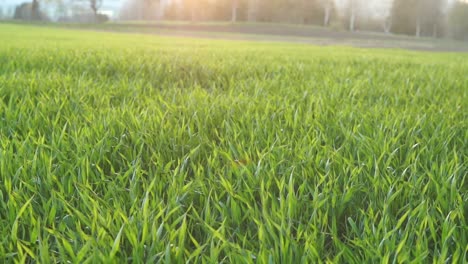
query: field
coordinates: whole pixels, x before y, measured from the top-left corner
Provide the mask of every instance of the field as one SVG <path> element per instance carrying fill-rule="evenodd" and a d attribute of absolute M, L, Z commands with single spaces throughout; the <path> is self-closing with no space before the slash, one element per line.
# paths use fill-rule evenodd
<path fill-rule="evenodd" d="M 51 26 L 72 29 L 80 29 L 109 32 L 119 32 L 148 34 L 162 36 L 191 37 L 210 39 L 241 40 L 275 42 L 284 42 L 327 46 L 340 45 L 365 48 L 381 48 L 402 49 L 422 51 L 453 52 L 468 52 L 468 43 L 464 42 L 446 39 L 422 38 L 417 38 L 409 36 L 363 31 L 349 32 L 342 29 L 326 28 L 317 26 L 288 24 L 256 23 L 199 22 L 198 23 L 162 21 L 157 23 L 143 22 L 116 22 L 100 24 L 55 24 L 45 23 L 44 26 Z"/>
<path fill-rule="evenodd" d="M 299 44 L 213 40 L 116 33 L 91 32 L 53 28 L 0 24 L 0 263 L 97 263 L 321 263 L 462 263 L 468 260 L 468 54 L 337 47 L 320 47 Z"/>

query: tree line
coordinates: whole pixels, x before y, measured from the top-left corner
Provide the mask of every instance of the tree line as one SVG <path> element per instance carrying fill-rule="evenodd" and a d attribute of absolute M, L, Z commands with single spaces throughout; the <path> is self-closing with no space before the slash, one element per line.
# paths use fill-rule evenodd
<path fill-rule="evenodd" d="M 120 19 L 127 20 L 186 20 L 194 22 L 209 21 L 215 21 L 281 23 L 288 23 L 310 25 L 318 25 L 337 29 L 353 31 L 375 31 L 389 33 L 413 35 L 417 37 L 451 37 L 459 39 L 468 40 L 468 2 L 460 0 L 127 0 L 120 13 Z M 44 19 L 39 7 L 39 2 L 47 0 L 33 0 L 15 13 L 26 12 L 31 20 Z M 71 0 L 71 2 L 81 2 L 87 5 L 92 16 L 99 17 L 99 10 L 103 0 Z M 96 21 L 105 21 L 105 19 L 96 19 Z"/>
<path fill-rule="evenodd" d="M 123 18 L 127 17 L 131 19 L 151 19 L 203 21 L 259 22 L 305 24 L 318 25 L 353 31 L 380 31 L 380 32 L 432 37 L 452 37 L 462 39 L 468 38 L 468 3 L 459 1 L 455 2 L 447 0 L 180 0 L 176 1 L 154 0 L 131 0 L 135 10 L 140 9 L 139 16 L 131 16 L 132 8 L 126 7 L 122 13 Z M 139 4 L 139 8 L 135 7 Z"/>

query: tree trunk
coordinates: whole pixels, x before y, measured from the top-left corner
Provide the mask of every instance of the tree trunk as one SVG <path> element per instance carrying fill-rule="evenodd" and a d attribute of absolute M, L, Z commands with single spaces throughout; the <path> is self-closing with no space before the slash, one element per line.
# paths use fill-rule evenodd
<path fill-rule="evenodd" d="M 94 17 L 94 21 L 92 22 L 97 23 L 98 23 L 98 5 L 97 0 L 90 0 L 90 7 L 93 12 Z"/>
<path fill-rule="evenodd" d="M 159 1 L 158 11 L 157 20 L 159 21 L 164 20 L 165 16 L 166 6 L 167 4 L 165 0 L 160 0 L 162 1 Z"/>
<path fill-rule="evenodd" d="M 324 21 L 324 25 L 326 28 L 329 24 L 330 18 L 331 8 L 329 4 L 328 3 L 325 7 Z"/>
<path fill-rule="evenodd" d="M 348 3 L 348 8 L 350 13 L 349 29 L 352 32 L 356 31 L 355 30 L 355 23 L 357 14 L 358 4 L 359 4 L 357 0 L 349 0 Z"/>
<path fill-rule="evenodd" d="M 32 1 L 31 10 L 31 20 L 40 20 L 39 4 L 38 0 L 34 0 Z"/>
<path fill-rule="evenodd" d="M 352 9 L 350 17 L 350 22 L 349 29 L 352 33 L 353 32 L 355 31 L 355 20 L 356 18 L 354 9 L 353 11 Z"/>
<path fill-rule="evenodd" d="M 195 23 L 197 19 L 196 16 L 195 7 L 192 7 L 191 10 L 191 22 L 194 23 Z"/>
<path fill-rule="evenodd" d="M 418 16 L 416 20 L 416 31 L 415 36 L 419 38 L 421 35 L 421 19 L 419 15 Z"/>
<path fill-rule="evenodd" d="M 235 23 L 237 20 L 237 14 L 238 4 L 238 0 L 232 0 L 232 7 L 231 14 L 232 12 L 231 22 Z"/>
<path fill-rule="evenodd" d="M 197 9 L 196 0 L 187 0 L 185 1 L 184 2 L 184 13 L 186 13 L 186 15 L 188 10 L 188 14 L 189 13 L 191 22 L 194 23 L 196 22 L 198 17 L 196 16 L 198 15 L 197 12 L 198 11 Z"/>
<path fill-rule="evenodd" d="M 391 30 L 392 26 L 392 18 L 391 16 L 386 19 L 385 20 L 383 26 L 384 32 L 385 34 L 389 34 Z"/>

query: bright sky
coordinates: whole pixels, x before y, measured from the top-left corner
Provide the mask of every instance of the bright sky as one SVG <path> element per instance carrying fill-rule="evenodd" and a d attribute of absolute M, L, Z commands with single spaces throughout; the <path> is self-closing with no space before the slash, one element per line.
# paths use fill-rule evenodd
<path fill-rule="evenodd" d="M 9 15 L 12 15 L 14 11 L 15 7 L 25 2 L 31 2 L 31 0 L 0 0 L 0 9 L 2 9 L 3 13 L 12 13 Z M 101 9 L 102 10 L 108 13 L 111 12 L 118 14 L 120 7 L 121 9 L 122 3 L 126 0 L 103 0 L 103 5 Z M 86 1 L 87 0 L 83 0 L 82 3 L 86 6 L 88 5 Z M 71 2 L 71 0 L 62 0 L 65 2 Z M 46 1 L 39 0 L 40 3 Z M 53 1 L 49 1 L 53 6 Z"/>

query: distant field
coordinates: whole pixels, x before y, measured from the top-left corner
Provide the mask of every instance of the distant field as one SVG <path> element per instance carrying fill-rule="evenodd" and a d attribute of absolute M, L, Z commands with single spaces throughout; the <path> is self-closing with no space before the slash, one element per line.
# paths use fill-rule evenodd
<path fill-rule="evenodd" d="M 445 52 L 468 52 L 468 43 L 448 39 L 416 38 L 412 36 L 386 34 L 375 32 L 365 32 L 359 31 L 351 33 L 347 31 L 308 25 L 257 23 L 238 23 L 234 24 L 225 22 L 196 23 L 184 22 L 162 22 L 156 23 L 134 22 L 116 22 L 96 25 L 94 24 L 61 24 L 58 26 L 68 28 L 119 32 L 153 34 L 166 36 L 191 37 L 233 40 L 243 40 L 284 42 L 331 46 L 335 45 L 368 48 L 385 48 Z"/>
<path fill-rule="evenodd" d="M 391 263 L 464 263 L 468 257 L 468 54 L 416 52 L 378 49 L 363 49 L 279 43 L 231 41 L 168 37 L 138 34 L 91 32 L 27 26 L 0 24 L 0 263 L 94 263 L 99 262 L 122 263 Z"/>

